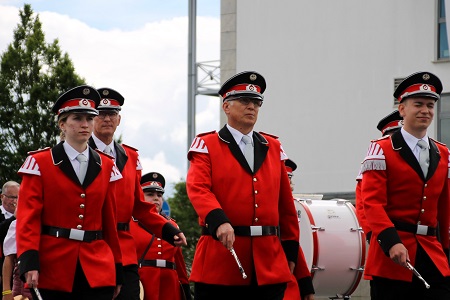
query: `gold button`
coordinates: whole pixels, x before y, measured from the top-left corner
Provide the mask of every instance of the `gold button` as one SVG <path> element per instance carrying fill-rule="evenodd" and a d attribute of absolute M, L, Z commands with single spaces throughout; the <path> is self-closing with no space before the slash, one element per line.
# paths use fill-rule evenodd
<path fill-rule="evenodd" d="M 86 195 L 84 193 L 80 195 L 81 198 L 85 198 Z"/>
<path fill-rule="evenodd" d="M 158 244 L 158 248 L 161 248 L 163 246 L 159 245 Z"/>
<path fill-rule="evenodd" d="M 424 213 L 426 211 L 423 209 L 421 209 L 421 213 Z"/>
<path fill-rule="evenodd" d="M 158 252 L 159 255 L 161 255 L 161 252 Z"/>
<path fill-rule="evenodd" d="M 79 215 L 79 219 L 83 219 L 85 217 L 83 215 Z"/>
<path fill-rule="evenodd" d="M 158 241 L 162 240 L 160 239 L 162 238 L 157 238 Z"/>
<path fill-rule="evenodd" d="M 256 194 L 258 194 L 258 191 L 256 190 L 253 192 Z"/>
<path fill-rule="evenodd" d="M 257 178 L 253 178 L 253 181 L 256 182 L 257 180 Z"/>
<path fill-rule="evenodd" d="M 425 196 L 424 195 L 423 200 L 426 200 L 428 198 Z"/>
<path fill-rule="evenodd" d="M 256 223 L 257 222 L 260 220 L 257 218 L 254 219 Z"/>
<path fill-rule="evenodd" d="M 84 209 L 85 205 L 84 204 L 80 204 L 80 208 Z"/>
<path fill-rule="evenodd" d="M 82 229 L 82 225 L 77 225 L 77 229 L 80 229 L 78 230 Z"/>
<path fill-rule="evenodd" d="M 258 208 L 258 204 L 255 204 L 255 207 Z"/>
<path fill-rule="evenodd" d="M 424 185 L 425 189 L 428 185 L 426 182 Z"/>

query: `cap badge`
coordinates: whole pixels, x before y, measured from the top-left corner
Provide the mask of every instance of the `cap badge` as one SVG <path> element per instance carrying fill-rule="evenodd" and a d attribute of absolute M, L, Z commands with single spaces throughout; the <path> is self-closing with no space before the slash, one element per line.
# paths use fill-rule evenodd
<path fill-rule="evenodd" d="M 104 106 L 110 106 L 111 104 L 110 100 L 108 99 L 102 99 L 101 101 L 101 105 Z"/>
<path fill-rule="evenodd" d="M 425 84 L 423 84 L 420 88 L 420 90 L 427 91 L 431 90 L 430 89 L 429 85 Z"/>
<path fill-rule="evenodd" d="M 256 87 L 254 85 L 250 84 L 251 85 L 247 85 L 246 90 L 251 91 L 256 91 Z"/>
<path fill-rule="evenodd" d="M 81 106 L 85 107 L 90 106 L 89 101 L 86 99 L 81 99 L 79 102 L 79 106 Z"/>
<path fill-rule="evenodd" d="M 83 88 L 83 93 L 84 95 L 88 95 L 90 93 L 90 89 L 89 88 L 85 88 L 84 90 Z"/>
<path fill-rule="evenodd" d="M 427 73 L 426 73 L 422 76 L 423 80 L 425 80 L 426 81 L 430 79 L 430 75 Z"/>
<path fill-rule="evenodd" d="M 257 75 L 255 74 L 251 74 L 250 76 L 250 80 L 255 81 L 257 79 Z"/>
<path fill-rule="evenodd" d="M 103 90 L 102 94 L 106 96 L 109 95 L 109 91 L 107 90 Z"/>
<path fill-rule="evenodd" d="M 158 176 L 155 172 L 153 175 L 152 173 L 152 177 L 156 179 Z"/>

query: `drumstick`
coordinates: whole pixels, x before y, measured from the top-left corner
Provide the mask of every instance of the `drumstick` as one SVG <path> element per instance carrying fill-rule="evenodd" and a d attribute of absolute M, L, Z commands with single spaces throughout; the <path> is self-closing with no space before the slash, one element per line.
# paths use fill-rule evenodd
<path fill-rule="evenodd" d="M 233 247 L 230 250 L 230 251 L 236 262 L 239 268 L 240 273 L 241 272 L 243 279 L 246 279 L 247 277 L 247 276 L 241 264 Z"/>
<path fill-rule="evenodd" d="M 412 271 L 414 275 L 418 277 L 418 279 L 422 281 L 424 284 L 427 290 L 428 288 L 429 290 L 430 286 L 424 279 L 416 269 L 411 265 L 409 261 L 407 261 L 406 264 L 407 264 L 407 268 Z"/>
<path fill-rule="evenodd" d="M 33 287 L 33 289 L 38 299 L 39 300 L 43 300 L 43 299 L 37 287 Z"/>

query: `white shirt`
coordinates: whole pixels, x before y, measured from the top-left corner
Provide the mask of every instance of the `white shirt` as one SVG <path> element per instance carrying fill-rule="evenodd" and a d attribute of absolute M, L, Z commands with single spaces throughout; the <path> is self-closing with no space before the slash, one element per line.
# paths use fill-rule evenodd
<path fill-rule="evenodd" d="M 92 137 L 97 147 L 100 151 L 104 152 L 105 147 L 108 146 L 109 146 L 111 150 L 114 157 L 115 158 L 116 158 L 116 154 L 114 144 L 114 140 L 108 145 L 107 145 L 98 138 L 93 134 L 92 133 Z"/>
<path fill-rule="evenodd" d="M 6 236 L 4 240 L 3 249 L 4 255 L 6 256 L 17 253 L 16 240 L 16 220 L 15 220 L 11 222 L 11 223 Z"/>
<path fill-rule="evenodd" d="M 5 219 L 8 219 L 13 216 L 13 213 L 8 212 L 3 206 L 2 204 L 0 207 L 0 209 L 2 214 L 4 215 Z"/>
<path fill-rule="evenodd" d="M 409 133 L 402 127 L 401 129 L 401 133 L 407 144 L 412 151 L 418 161 L 419 159 L 419 154 L 421 150 L 419 146 L 417 144 L 419 140 L 423 140 L 427 145 L 429 149 L 429 141 L 427 133 L 423 138 L 419 139 Z"/>
<path fill-rule="evenodd" d="M 79 172 L 80 164 L 78 160 L 76 159 L 77 157 L 80 153 L 71 146 L 66 142 L 64 142 L 63 145 L 65 151 L 70 160 L 71 163 L 77 175 Z M 89 147 L 88 147 L 80 154 L 84 154 L 88 160 L 89 162 Z"/>
<path fill-rule="evenodd" d="M 239 147 L 242 152 L 244 153 L 245 144 L 242 140 L 242 138 L 244 135 L 244 134 L 227 124 L 226 126 L 232 135 Z M 254 144 L 253 141 L 253 130 L 246 135 L 251 138 L 252 144 Z"/>

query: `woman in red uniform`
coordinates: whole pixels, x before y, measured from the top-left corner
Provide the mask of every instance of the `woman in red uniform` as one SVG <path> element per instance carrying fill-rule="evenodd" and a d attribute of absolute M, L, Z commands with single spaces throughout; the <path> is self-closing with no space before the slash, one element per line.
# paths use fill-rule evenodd
<path fill-rule="evenodd" d="M 121 176 L 110 157 L 89 148 L 87 143 L 93 129 L 93 117 L 98 114 L 96 108 L 101 98 L 96 89 L 89 86 L 79 86 L 68 91 L 59 97 L 52 110 L 57 114 L 57 121 L 63 141 L 54 147 L 31 152 L 19 171 L 22 178 L 22 188 L 19 193 L 20 200 L 17 211 L 17 229 L 16 233 L 20 273 L 30 287 L 38 287 L 43 299 L 47 300 L 58 299 L 111 300 L 118 292 L 123 279 L 121 255 L 116 226 L 115 195 L 115 183 Z"/>
<path fill-rule="evenodd" d="M 130 230 L 135 240 L 137 251 L 139 270 L 139 274 L 144 290 L 144 300 L 168 300 L 191 299 L 190 289 L 184 259 L 180 247 L 175 247 L 159 238 L 157 238 L 136 219 L 130 226 Z M 142 176 L 141 181 L 141 186 L 145 196 L 145 200 L 154 204 L 158 212 L 172 222 L 174 226 L 178 227 L 174 220 L 162 213 L 162 208 L 165 180 L 163 176 L 155 171 Z"/>

